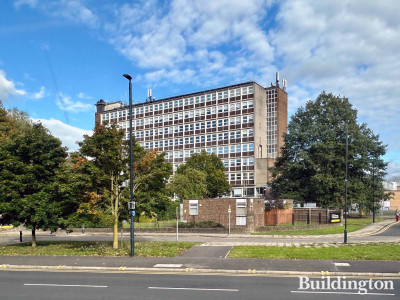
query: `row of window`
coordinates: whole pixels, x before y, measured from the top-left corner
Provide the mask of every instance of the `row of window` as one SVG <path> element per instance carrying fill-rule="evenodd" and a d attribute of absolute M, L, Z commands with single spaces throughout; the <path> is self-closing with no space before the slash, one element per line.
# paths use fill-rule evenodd
<path fill-rule="evenodd" d="M 205 149 L 207 153 L 222 154 L 237 153 L 254 151 L 254 144 L 250 143 L 251 144 L 242 144 L 226 146 L 218 147 L 213 147 L 202 149 L 197 148 L 197 149 L 184 150 L 174 151 L 166 151 L 166 159 L 179 158 L 187 158 L 195 153 L 199 153 Z M 241 164 L 246 162 L 246 166 L 254 164 L 254 159 L 251 160 L 241 161 Z M 155 149 L 150 147 L 146 147 L 146 145 L 142 145 L 148 149 Z M 227 159 L 224 163 L 229 163 Z"/>
<path fill-rule="evenodd" d="M 144 143 L 146 148 L 157 148 L 165 146 L 166 147 L 175 145 L 185 145 L 197 143 L 201 143 L 219 141 L 225 141 L 243 138 L 252 137 L 254 133 L 252 129 L 247 129 L 241 130 L 231 132 L 227 132 L 215 134 L 211 134 L 198 136 L 192 136 L 183 138 L 179 138 L 164 140 L 160 140 L 148 142 Z M 135 136 L 138 137 L 143 137 L 143 132 L 137 132 Z"/>
<path fill-rule="evenodd" d="M 227 90 L 215 93 L 174 100 L 166 102 L 153 104 L 149 104 L 142 106 L 134 108 L 133 111 L 134 114 L 142 114 L 144 113 L 160 111 L 164 109 L 176 108 L 190 105 L 208 102 L 221 99 L 225 99 L 229 97 L 235 97 L 249 94 L 253 94 L 253 86 L 244 87 L 235 89 Z M 109 114 L 104 114 L 101 120 L 106 120 L 113 119 L 119 117 L 125 117 L 130 113 L 126 110 L 117 112 L 112 112 Z M 250 105 L 246 100 L 245 102 Z"/>
<path fill-rule="evenodd" d="M 229 125 L 234 126 L 232 125 L 248 124 L 253 123 L 254 119 L 253 115 L 247 115 L 245 116 L 239 116 L 230 118 L 208 121 L 204 122 L 190 123 L 192 124 L 179 125 L 161 128 L 155 129 L 151 129 L 143 131 L 135 131 L 134 136 L 138 137 L 161 136 L 164 134 L 170 134 L 197 130 L 214 128 L 221 127 L 225 127 Z M 120 123 L 123 129 L 127 128 L 124 123 Z"/>
<path fill-rule="evenodd" d="M 242 172 L 244 173 L 238 172 L 240 173 L 228 173 L 227 176 L 227 180 L 234 181 L 241 181 L 243 177 L 243 179 L 244 181 L 249 180 L 254 180 L 254 173 L 250 172 Z"/>
<path fill-rule="evenodd" d="M 238 111 L 248 109 L 254 108 L 253 100 L 252 100 L 235 103 L 222 105 L 203 108 L 170 114 L 166 114 L 162 116 L 158 116 L 135 120 L 138 127 L 138 120 L 141 125 L 145 124 L 160 123 L 164 121 L 170 121 L 191 118 L 208 115 L 212 115 L 218 113 Z M 106 121 L 111 119 L 122 118 L 129 116 L 129 112 L 126 110 L 122 111 L 102 114 L 102 121 Z"/>

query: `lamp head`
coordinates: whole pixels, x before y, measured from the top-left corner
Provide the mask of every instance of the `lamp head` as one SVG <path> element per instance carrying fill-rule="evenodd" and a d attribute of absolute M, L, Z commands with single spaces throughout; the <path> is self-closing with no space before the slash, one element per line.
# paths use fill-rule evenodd
<path fill-rule="evenodd" d="M 123 74 L 123 76 L 129 80 L 132 80 L 132 77 L 128 74 Z"/>

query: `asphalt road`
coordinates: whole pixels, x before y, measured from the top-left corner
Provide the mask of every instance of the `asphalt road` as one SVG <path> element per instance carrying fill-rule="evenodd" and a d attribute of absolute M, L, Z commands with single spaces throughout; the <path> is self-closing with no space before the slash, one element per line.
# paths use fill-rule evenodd
<path fill-rule="evenodd" d="M 368 296 L 357 292 L 366 290 L 356 289 L 333 289 L 317 290 L 307 289 L 306 278 L 301 279 L 297 277 L 270 277 L 236 276 L 172 275 L 126 274 L 73 273 L 17 272 L 1 271 L 0 276 L 0 299 L 28 299 L 32 300 L 59 299 L 144 299 L 148 300 L 155 299 L 189 299 L 193 300 L 200 299 L 253 299 L 322 299 L 326 300 L 335 299 L 358 299 L 364 297 L 364 299 L 386 299 L 398 299 L 400 292 L 400 280 L 385 283 L 389 288 L 393 283 L 393 289 L 380 289 L 381 283 L 377 284 L 377 280 L 383 281 L 388 279 L 374 279 L 371 290 L 366 283 Z M 364 282 L 369 279 L 360 279 L 355 279 L 357 287 L 361 286 L 360 280 Z M 313 278 L 314 281 L 321 281 L 321 278 Z M 303 280 L 303 289 L 301 289 L 300 280 Z M 338 280 L 333 276 L 330 280 Z"/>
<path fill-rule="evenodd" d="M 376 235 L 377 236 L 392 236 L 396 237 L 400 236 L 400 222 L 398 222 L 398 223 L 392 226 L 388 229 L 380 234 Z"/>

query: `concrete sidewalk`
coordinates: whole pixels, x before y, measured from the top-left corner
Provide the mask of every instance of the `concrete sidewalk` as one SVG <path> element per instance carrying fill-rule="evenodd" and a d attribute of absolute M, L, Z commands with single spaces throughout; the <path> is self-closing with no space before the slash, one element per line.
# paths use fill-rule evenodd
<path fill-rule="evenodd" d="M 391 277 L 400 278 L 400 261 L 359 261 L 325 260 L 253 259 L 241 259 L 185 257 L 163 258 L 147 257 L 88 257 L 66 256 L 0 256 L 0 270 L 36 270 L 61 271 L 106 272 L 124 272 L 169 273 L 202 274 L 206 273 L 213 274 L 232 274 L 273 275 L 280 276 L 289 275 L 294 276 L 298 275 L 319 276 L 323 275 L 342 276 L 358 276 Z"/>

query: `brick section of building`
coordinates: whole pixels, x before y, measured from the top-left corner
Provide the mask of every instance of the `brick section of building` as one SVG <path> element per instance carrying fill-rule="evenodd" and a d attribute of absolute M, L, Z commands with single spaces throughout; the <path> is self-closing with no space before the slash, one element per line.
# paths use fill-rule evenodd
<path fill-rule="evenodd" d="M 187 222 L 194 222 L 213 221 L 221 224 L 226 227 L 228 227 L 229 221 L 229 214 L 230 216 L 230 220 L 231 228 L 238 227 L 245 228 L 249 231 L 253 231 L 255 227 L 264 226 L 264 199 L 256 198 L 253 199 L 249 198 L 245 199 L 229 198 L 220 198 L 216 199 L 208 199 L 198 200 L 198 211 L 197 215 L 190 215 L 190 209 L 189 205 L 191 200 L 183 200 L 183 220 Z M 238 201 L 244 201 L 246 204 L 246 216 L 237 216 L 237 205 Z M 237 225 L 237 217 L 241 218 L 245 218 L 245 225 Z M 229 207 L 231 208 L 231 214 L 228 213 Z"/>

